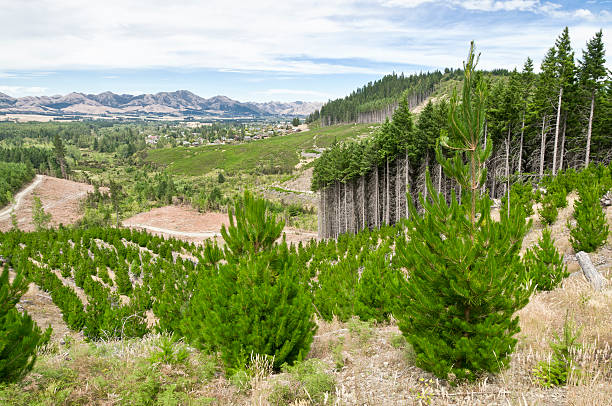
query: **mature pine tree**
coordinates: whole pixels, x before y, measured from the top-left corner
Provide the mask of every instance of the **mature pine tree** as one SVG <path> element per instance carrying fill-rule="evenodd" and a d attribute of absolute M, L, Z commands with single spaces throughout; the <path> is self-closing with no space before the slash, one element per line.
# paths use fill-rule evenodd
<path fill-rule="evenodd" d="M 55 157 L 60 167 L 62 178 L 67 178 L 66 160 L 65 159 L 66 151 L 65 147 L 58 132 L 56 134 L 53 141 Z"/>
<path fill-rule="evenodd" d="M 0 383 L 17 381 L 24 377 L 32 368 L 36 360 L 38 348 L 48 342 L 51 332 L 51 327 L 44 334 L 41 330 L 26 312 L 20 313 L 15 306 L 28 288 L 28 283 L 23 274 L 19 271 L 14 280 L 9 283 L 9 271 L 6 265 L 0 274 Z"/>
<path fill-rule="evenodd" d="M 590 109 L 587 134 L 585 158 L 585 167 L 588 167 L 590 158 L 591 140 L 595 107 L 596 97 L 602 88 L 603 82 L 607 75 L 607 70 L 605 66 L 605 52 L 602 37 L 602 29 L 587 43 L 587 49 L 583 51 L 583 57 L 580 63 L 579 78 L 581 87 L 590 95 Z"/>
<path fill-rule="evenodd" d="M 491 199 L 480 194 L 482 183 L 486 177 L 485 160 L 490 156 L 492 147 L 490 140 L 483 146 L 486 94 L 486 88 L 483 82 L 474 78 L 476 63 L 473 42 L 465 67 L 461 103 L 457 98 L 456 92 L 452 95 L 449 114 L 450 134 L 441 138 L 441 144 L 455 153 L 454 158 L 444 159 L 439 149 L 436 156 L 447 175 L 458 182 L 462 191 L 461 204 L 453 193 L 450 204 L 430 187 L 429 196 L 420 199 L 425 211 L 421 217 L 412 204 L 407 240 L 397 241 L 397 264 L 407 271 L 409 276 L 398 278 L 399 305 L 394 313 L 401 330 L 415 350 L 417 365 L 443 378 L 462 380 L 474 380 L 484 372 L 496 372 L 505 367 L 517 341 L 514 336 L 519 330 L 516 311 L 526 305 L 531 292 L 523 283 L 527 275 L 518 253 L 527 228 L 525 218 L 516 210 L 509 216 L 502 215 L 499 223 L 490 217 Z"/>
<path fill-rule="evenodd" d="M 553 161 L 552 172 L 554 176 L 557 171 L 557 154 L 562 112 L 562 107 L 564 90 L 573 84 L 575 75 L 574 53 L 571 47 L 571 40 L 570 42 L 568 27 L 565 27 L 564 31 L 557 39 L 555 45 L 556 52 L 555 71 L 557 82 L 558 94 L 557 111 L 553 152 Z"/>
<path fill-rule="evenodd" d="M 526 116 L 529 104 L 531 100 L 533 87 L 535 80 L 535 75 L 533 72 L 533 61 L 528 57 L 521 73 L 521 82 L 520 97 L 522 101 L 521 116 L 521 127 L 519 147 L 518 160 L 517 168 L 519 175 L 522 173 L 524 140 Z"/>
<path fill-rule="evenodd" d="M 548 51 L 541 64 L 541 72 L 538 78 L 533 103 L 533 109 L 535 126 L 540 128 L 541 135 L 540 138 L 539 176 L 542 177 L 544 172 L 545 166 L 547 136 L 550 124 L 550 120 L 554 112 L 556 88 L 556 78 L 555 74 L 556 68 L 556 51 L 553 46 Z"/>

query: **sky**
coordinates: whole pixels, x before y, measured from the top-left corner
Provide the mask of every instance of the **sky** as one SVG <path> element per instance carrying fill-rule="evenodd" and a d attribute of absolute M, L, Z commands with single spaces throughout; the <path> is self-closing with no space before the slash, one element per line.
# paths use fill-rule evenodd
<path fill-rule="evenodd" d="M 344 96 L 356 88 L 392 72 L 411 73 L 462 66 L 472 39 L 481 53 L 480 68 L 521 68 L 528 55 L 538 65 L 564 27 L 568 26 L 576 56 L 580 57 L 587 41 L 601 28 L 608 54 L 608 68 L 612 68 L 612 0 L 561 1 L 523 0 L 313 0 L 309 1 L 125 0 L 0 0 L 0 92 L 13 96 L 66 94 L 72 92 L 95 93 L 108 92 L 137 94 L 186 89 L 206 98 L 221 94 L 242 101 L 324 101 Z"/>

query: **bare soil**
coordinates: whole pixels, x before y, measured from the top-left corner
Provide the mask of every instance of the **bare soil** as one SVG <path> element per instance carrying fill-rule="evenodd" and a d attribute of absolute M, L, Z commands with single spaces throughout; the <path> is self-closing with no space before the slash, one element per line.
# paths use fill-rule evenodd
<path fill-rule="evenodd" d="M 214 238 L 217 242 L 222 243 L 220 232 L 222 225 L 229 225 L 229 219 L 227 213 L 221 213 L 213 212 L 201 213 L 194 209 L 186 206 L 164 206 L 150 211 L 138 214 L 122 222 L 123 226 L 132 228 L 145 229 L 154 234 L 177 238 L 194 243 L 201 243 L 208 238 Z M 305 242 L 317 237 L 315 233 L 288 227 L 284 230 L 287 242 L 292 243 Z"/>
<path fill-rule="evenodd" d="M 93 191 L 93 186 L 86 184 L 63 179 L 56 178 L 43 175 L 40 183 L 18 203 L 14 211 L 18 221 L 18 227 L 23 231 L 34 231 L 34 226 L 32 220 L 32 211 L 34 196 L 37 195 L 41 200 L 44 210 L 52 215 L 50 226 L 57 226 L 61 224 L 66 225 L 76 223 L 82 216 L 80 203 L 87 193 Z M 0 219 L 0 230 L 6 231 L 12 228 L 10 217 Z"/>

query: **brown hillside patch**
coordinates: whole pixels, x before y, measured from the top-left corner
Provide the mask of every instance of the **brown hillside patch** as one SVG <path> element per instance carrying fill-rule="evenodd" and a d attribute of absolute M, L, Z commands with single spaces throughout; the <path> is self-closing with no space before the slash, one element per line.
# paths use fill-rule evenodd
<path fill-rule="evenodd" d="M 14 212 L 18 220 L 18 227 L 24 231 L 33 231 L 32 215 L 33 199 L 34 194 L 40 198 L 43 205 L 44 210 L 52 215 L 51 224 L 53 226 L 73 224 L 80 219 L 82 215 L 80 205 L 81 200 L 85 198 L 87 193 L 93 191 L 93 186 L 83 183 L 46 176 L 42 176 L 42 182 L 35 187 L 32 193 L 25 196 Z M 5 218 L 0 220 L 0 230 L 7 231 L 12 227 L 10 218 Z"/>
<path fill-rule="evenodd" d="M 222 225 L 229 226 L 229 219 L 227 213 L 221 213 L 213 212 L 201 213 L 192 208 L 184 206 L 164 206 L 150 211 L 138 214 L 121 222 L 126 227 L 144 229 L 154 234 L 177 238 L 187 241 L 197 243 L 209 238 L 213 238 L 222 243 L 220 232 Z M 288 227 L 285 230 L 287 242 L 292 243 L 304 242 L 317 237 L 315 233 Z"/>

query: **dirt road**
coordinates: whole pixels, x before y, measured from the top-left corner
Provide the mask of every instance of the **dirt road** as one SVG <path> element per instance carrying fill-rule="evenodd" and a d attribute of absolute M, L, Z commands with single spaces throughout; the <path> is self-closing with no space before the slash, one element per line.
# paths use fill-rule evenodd
<path fill-rule="evenodd" d="M 73 224 L 81 218 L 82 212 L 80 205 L 87 192 L 93 191 L 93 186 L 87 184 L 41 175 L 37 175 L 34 181 L 15 195 L 15 203 L 2 209 L 0 213 L 0 230 L 5 231 L 9 230 L 12 226 L 10 218 L 11 212 L 15 213 L 19 228 L 24 231 L 34 231 L 32 220 L 33 194 L 38 195 L 45 211 L 51 214 L 51 225 L 56 226 L 60 224 Z"/>
<path fill-rule="evenodd" d="M 9 218 L 12 211 L 17 210 L 21 204 L 23 198 L 34 190 L 43 180 L 43 175 L 36 175 L 35 180 L 25 188 L 19 192 L 14 196 L 14 203 L 3 209 L 0 213 L 0 220 L 5 220 Z"/>

